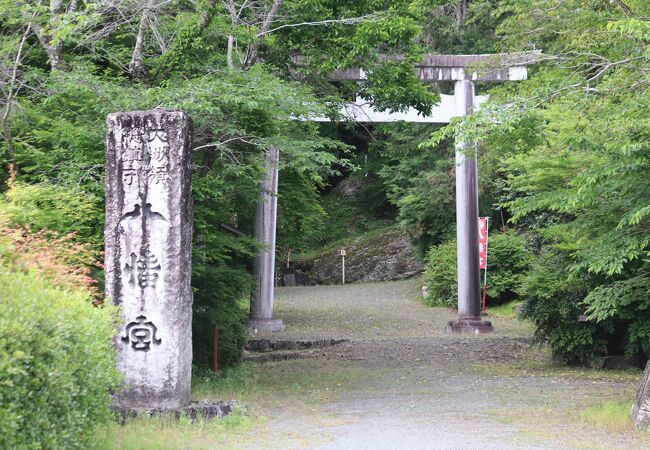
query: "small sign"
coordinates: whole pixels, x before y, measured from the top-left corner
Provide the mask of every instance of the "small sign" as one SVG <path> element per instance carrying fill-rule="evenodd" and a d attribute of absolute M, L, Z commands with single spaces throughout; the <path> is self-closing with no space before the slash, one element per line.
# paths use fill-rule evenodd
<path fill-rule="evenodd" d="M 339 252 L 340 256 L 344 257 L 345 255 L 346 257 L 346 250 L 343 248 L 341 248 Z"/>
<path fill-rule="evenodd" d="M 479 247 L 480 269 L 486 269 L 487 267 L 488 233 L 488 217 L 479 218 Z"/>

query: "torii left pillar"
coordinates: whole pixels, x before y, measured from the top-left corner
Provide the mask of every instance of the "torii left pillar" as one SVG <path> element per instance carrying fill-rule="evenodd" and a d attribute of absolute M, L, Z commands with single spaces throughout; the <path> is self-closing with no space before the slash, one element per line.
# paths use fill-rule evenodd
<path fill-rule="evenodd" d="M 272 332 L 283 331 L 284 327 L 282 320 L 273 318 L 275 269 L 275 253 L 277 210 L 277 202 L 279 167 L 279 151 L 277 147 L 270 147 L 266 152 L 264 164 L 266 175 L 260 186 L 259 197 L 256 207 L 255 238 L 260 246 L 254 262 L 254 284 L 250 307 L 249 329 L 254 332 L 263 332 L 268 331 Z"/>

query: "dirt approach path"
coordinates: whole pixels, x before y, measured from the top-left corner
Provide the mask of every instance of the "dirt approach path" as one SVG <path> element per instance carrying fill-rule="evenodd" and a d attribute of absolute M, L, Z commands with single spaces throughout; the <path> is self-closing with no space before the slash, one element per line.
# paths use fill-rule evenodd
<path fill-rule="evenodd" d="M 627 424 L 602 425 L 585 416 L 586 412 L 606 402 L 631 401 L 641 371 L 602 371 L 566 368 L 552 363 L 546 351 L 529 345 L 532 331 L 528 324 L 512 319 L 491 318 L 497 331 L 492 335 L 474 336 L 450 336 L 443 333 L 446 322 L 454 318 L 453 311 L 426 307 L 417 301 L 418 285 L 416 281 L 278 289 L 275 315 L 285 321 L 287 332 L 255 336 L 278 340 L 338 338 L 351 341 L 330 347 L 293 352 L 291 356 L 307 356 L 301 359 L 248 363 L 247 368 L 257 381 L 241 395 L 255 419 L 250 429 L 224 444 L 236 448 L 401 449 L 530 448 L 650 448 L 650 434 L 637 432 Z"/>

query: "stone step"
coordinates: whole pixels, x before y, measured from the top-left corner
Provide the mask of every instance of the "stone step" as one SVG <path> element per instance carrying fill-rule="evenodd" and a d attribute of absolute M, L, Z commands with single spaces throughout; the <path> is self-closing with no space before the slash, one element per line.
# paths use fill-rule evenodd
<path fill-rule="evenodd" d="M 295 359 L 300 359 L 312 357 L 319 355 L 317 353 L 301 351 L 281 351 L 279 352 L 255 353 L 245 352 L 243 357 L 244 361 L 257 362 L 262 362 L 281 361 Z"/>
<path fill-rule="evenodd" d="M 337 345 L 349 342 L 349 339 L 325 339 L 303 340 L 273 340 L 261 338 L 248 340 L 245 348 L 248 352 L 259 353 L 276 352 L 290 350 L 306 350 L 316 348 L 323 348 Z"/>

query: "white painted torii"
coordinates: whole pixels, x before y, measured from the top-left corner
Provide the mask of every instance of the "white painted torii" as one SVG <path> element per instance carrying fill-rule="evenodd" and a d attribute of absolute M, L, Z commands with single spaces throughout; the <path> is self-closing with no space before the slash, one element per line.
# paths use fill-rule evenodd
<path fill-rule="evenodd" d="M 487 96 L 475 96 L 474 82 L 487 82 L 519 81 L 527 79 L 527 66 L 536 62 L 540 56 L 540 51 L 511 54 L 472 55 L 428 55 L 416 68 L 419 79 L 425 82 L 454 81 L 454 95 L 441 95 L 441 100 L 428 116 L 422 116 L 413 108 L 397 113 L 378 111 L 360 97 L 342 108 L 341 115 L 345 120 L 369 123 L 395 122 L 400 121 L 419 123 L 448 123 L 454 117 L 469 115 L 487 100 Z M 458 281 L 458 320 L 449 323 L 446 331 L 450 333 L 484 333 L 493 331 L 491 323 L 481 319 L 480 277 L 478 239 L 478 192 L 477 161 L 471 150 L 472 143 L 456 142 L 456 202 Z M 281 319 L 273 319 L 273 310 L 275 269 L 275 242 L 277 209 L 278 149 L 274 148 L 267 151 L 265 163 L 267 175 L 260 187 L 260 195 L 256 210 L 255 238 L 263 245 L 256 258 L 254 268 L 256 284 L 251 300 L 249 328 L 256 331 L 280 331 L 285 329 Z M 335 72 L 328 77 L 332 80 L 361 81 L 367 79 L 363 69 L 354 68 Z M 330 122 L 327 117 L 315 117 L 303 119 L 318 122 Z"/>

